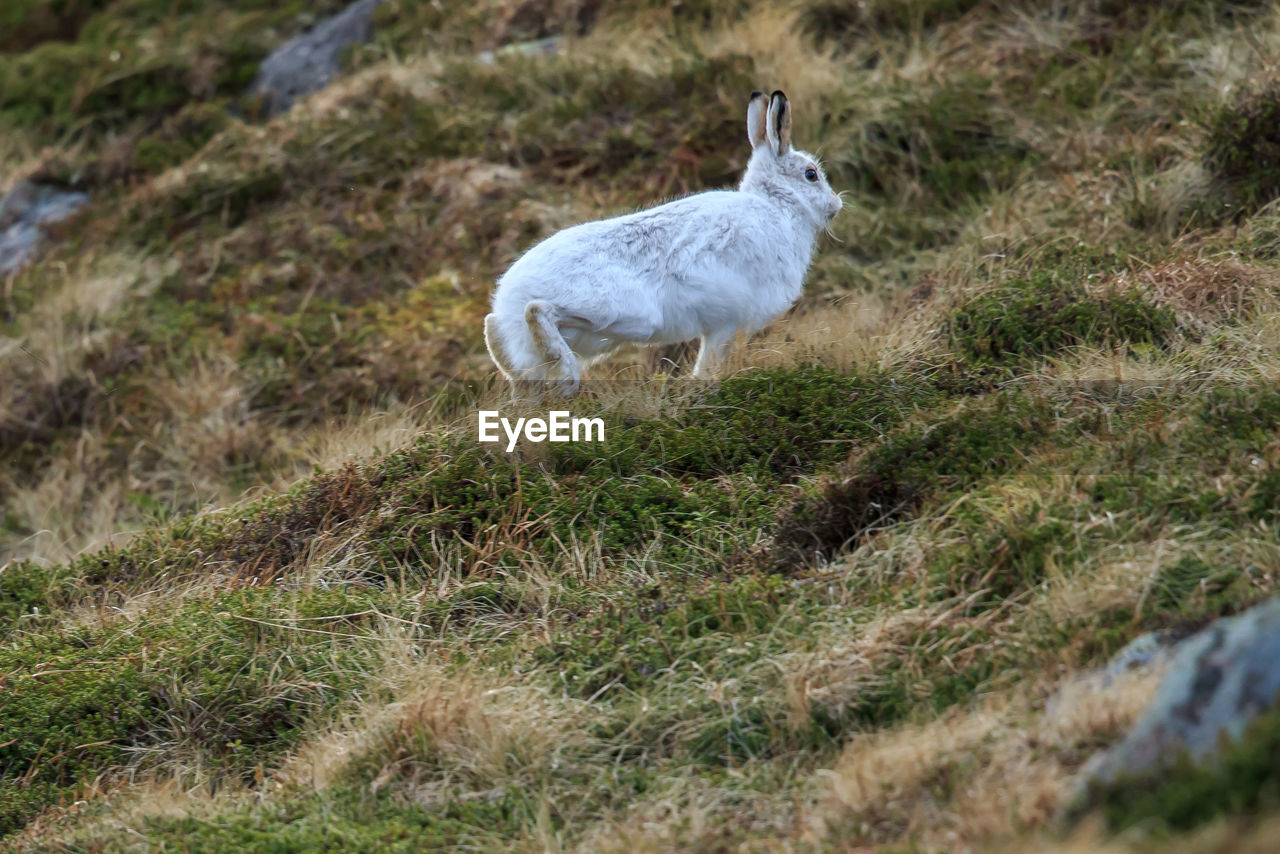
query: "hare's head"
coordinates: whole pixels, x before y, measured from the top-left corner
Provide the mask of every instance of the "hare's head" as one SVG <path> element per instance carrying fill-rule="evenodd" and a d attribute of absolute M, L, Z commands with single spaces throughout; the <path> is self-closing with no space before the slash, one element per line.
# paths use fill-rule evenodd
<path fill-rule="evenodd" d="M 774 91 L 767 100 L 762 92 L 752 93 L 748 109 L 748 132 L 753 152 L 740 186 L 741 190 L 759 192 L 797 206 L 820 225 L 824 225 L 842 209 L 843 203 L 830 187 L 818 159 L 810 154 L 791 147 L 791 107 L 783 91 Z"/>

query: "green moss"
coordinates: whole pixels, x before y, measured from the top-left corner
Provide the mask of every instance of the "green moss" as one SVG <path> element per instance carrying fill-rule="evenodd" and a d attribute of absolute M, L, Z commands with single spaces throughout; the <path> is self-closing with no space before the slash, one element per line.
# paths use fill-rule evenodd
<path fill-rule="evenodd" d="M 92 0 L 47 0 L 32 10 L 27 2 L 2 15 L 26 15 L 38 31 L 60 30 L 59 35 L 75 40 L 41 42 L 0 62 L 0 127 L 20 128 L 52 143 L 72 135 L 84 144 L 77 156 L 92 163 L 117 136 L 148 133 L 185 105 L 235 98 L 245 89 L 280 33 L 271 27 L 292 20 L 303 8 L 299 2 L 268 8 L 264 4 L 196 3 L 145 0 L 107 4 Z M 19 26 L 14 37 L 30 41 Z M 0 32 L 13 33 L 0 20 Z M 105 160 L 119 157 L 107 150 Z"/>
<path fill-rule="evenodd" d="M 939 399 L 941 393 L 926 383 L 908 378 L 845 376 L 823 368 L 809 367 L 793 371 L 761 371 L 738 375 L 676 417 L 606 425 L 605 447 L 583 444 L 552 445 L 548 466 L 527 466 L 501 450 L 466 439 L 445 448 L 431 441 L 384 459 L 371 479 L 390 488 L 390 501 L 404 512 L 378 521 L 368 535 L 388 565 L 419 561 L 440 538 L 459 538 L 482 550 L 497 546 L 512 559 L 524 548 L 552 555 L 569 543 L 593 543 L 609 554 L 667 538 L 693 538 L 718 548 L 740 548 L 740 535 L 766 520 L 780 498 L 770 487 L 843 458 L 852 444 L 877 438 L 886 428 L 910 416 L 921 402 Z"/>
<path fill-rule="evenodd" d="M 318 591 L 294 598 L 270 590 L 247 590 L 180 607 L 164 615 L 151 611 L 143 624 L 120 622 L 105 628 L 43 629 L 12 636 L 0 649 L 0 672 L 6 673 L 5 700 L 0 706 L 0 728 L 7 736 L 0 755 L 0 833 L 14 830 L 38 810 L 94 777 L 108 772 L 163 741 L 178 740 L 224 774 L 247 774 L 260 762 L 270 762 L 294 744 L 311 712 L 342 700 L 352 685 L 352 670 L 338 665 L 352 646 L 341 639 L 360 631 L 350 620 L 309 620 L 308 629 L 336 631 L 334 635 L 295 632 L 281 620 L 282 609 L 300 619 L 368 611 L 368 598 L 336 591 Z"/>
<path fill-rule="evenodd" d="M 875 439 L 916 412 L 942 401 L 944 393 L 926 378 L 887 374 L 845 374 L 817 365 L 804 365 L 792 370 L 762 370 L 742 373 L 722 383 L 715 391 L 671 417 L 627 424 L 625 434 L 612 440 L 603 462 L 617 474 L 632 474 L 656 469 L 676 474 L 703 477 L 739 472 L 755 478 L 782 478 L 831 465 L 847 457 L 850 447 Z M 569 446 L 557 455 L 561 470 L 582 470 L 594 465 L 599 453 L 594 449 Z"/>
<path fill-rule="evenodd" d="M 746 575 L 740 578 L 679 581 L 632 591 L 623 599 L 602 602 L 594 612 L 559 628 L 548 644 L 537 649 L 535 656 L 539 662 L 555 666 L 568 691 L 587 698 L 612 685 L 636 690 L 651 682 L 662 671 L 714 656 L 714 651 L 764 631 L 774 623 L 788 598 L 787 582 L 779 576 Z"/>
<path fill-rule="evenodd" d="M 778 575 L 744 574 L 683 580 L 669 574 L 661 586 L 654 585 L 613 595 L 580 618 L 564 620 L 533 656 L 541 669 L 554 668 L 568 693 L 582 697 L 607 697 L 623 706 L 615 725 L 594 734 L 609 742 L 625 728 L 627 741 L 702 766 L 730 766 L 808 751 L 832 751 L 851 730 L 881 727 L 971 701 L 978 689 L 999 679 L 1010 659 L 997 653 L 970 660 L 963 650 L 985 646 L 990 639 L 982 630 L 952 622 L 925 628 L 877 661 L 877 674 L 825 697 L 815 693 L 804 718 L 784 701 L 786 675 L 765 664 L 784 652 L 795 653 L 794 640 L 812 629 L 814 620 L 831 608 L 823 585 L 798 583 Z M 726 684 L 724 696 L 689 691 L 687 684 Z M 683 699 L 668 708 L 661 699 L 674 693 Z"/>
<path fill-rule="evenodd" d="M 1280 87 L 1273 83 L 1243 92 L 1232 103 L 1221 108 L 1210 120 L 1207 134 L 1202 144 L 1201 155 L 1206 168 L 1225 185 L 1231 195 L 1227 216 L 1236 217 L 1253 212 L 1280 195 L 1280 106 Z"/>
<path fill-rule="evenodd" d="M 125 116 L 164 114 L 174 111 L 191 97 L 184 80 L 186 69 L 176 62 L 161 60 L 103 73 L 75 99 L 74 110 L 80 115 L 111 114 Z"/>
<path fill-rule="evenodd" d="M 640 743 L 700 765 L 717 766 L 835 748 L 849 731 L 882 727 L 972 701 L 977 691 L 1000 681 L 1019 655 L 1035 654 L 1033 650 L 993 649 L 987 630 L 956 619 L 921 628 L 918 635 L 892 639 L 874 663 L 874 674 L 839 687 L 831 696 L 818 691 L 808 700 L 808 716 L 798 717 L 783 684 L 790 674 L 775 669 L 776 655 L 799 653 L 794 643 L 812 633 L 815 620 L 830 620 L 834 606 L 844 617 L 852 606 L 846 598 L 834 603 L 825 584 L 738 570 L 737 574 L 694 579 L 668 574 L 662 583 L 616 593 L 579 618 L 562 618 L 548 643 L 535 649 L 534 659 L 542 669 L 554 668 L 568 693 L 582 697 L 606 696 L 624 704 L 616 726 L 626 729 L 628 744 Z M 724 696 L 689 692 L 688 684 L 726 684 Z M 867 619 L 904 605 L 888 593 L 892 606 L 883 603 L 866 611 Z M 675 707 L 665 708 L 659 698 L 681 696 Z M 607 728 L 595 735 L 608 741 L 619 733 Z M 635 722 L 627 707 L 636 704 Z M 866 596 L 885 596 L 884 590 Z"/>
<path fill-rule="evenodd" d="M 1164 345 L 1175 329 L 1173 311 L 1153 305 L 1138 291 L 1112 291 L 1098 297 L 1091 296 L 1080 283 L 1044 274 L 1035 274 L 1031 278 L 1011 280 L 958 306 L 947 322 L 946 334 L 951 347 L 964 359 L 976 364 L 1000 364 L 1055 354 L 1069 347 L 1081 345 Z"/>
<path fill-rule="evenodd" d="M 23 614 L 27 621 L 33 608 L 45 615 L 71 605 L 88 604 L 105 607 L 115 606 L 120 598 L 145 589 L 162 573 L 174 583 L 233 561 L 254 568 L 240 579 L 246 583 L 261 583 L 275 578 L 284 562 L 294 559 L 332 516 L 334 526 L 349 520 L 359 502 L 368 500 L 368 490 L 350 468 L 305 480 L 285 495 L 272 495 L 241 504 L 233 514 L 182 515 L 155 529 L 154 537 L 139 538 L 123 548 L 86 553 L 61 566 L 42 568 L 29 563 L 15 563 L 16 575 L 5 579 L 8 570 L 0 574 L 0 616 Z M 268 526 L 284 523 L 292 526 L 287 536 Z M 16 625 L 0 622 L 0 637 Z"/>
<path fill-rule="evenodd" d="M 377 520 L 367 535 L 386 566 L 418 565 L 439 541 L 462 541 L 504 563 L 515 561 L 526 549 L 550 557 L 575 544 L 589 544 L 611 554 L 665 537 L 682 536 L 693 529 L 715 531 L 744 509 L 748 514 L 760 499 L 743 493 L 744 482 L 683 485 L 673 477 L 647 473 L 615 478 L 603 470 L 596 474 L 572 473 L 557 477 L 521 465 L 501 452 L 469 442 L 446 448 L 422 447 L 394 455 L 382 464 L 374 479 L 389 486 L 389 498 L 402 512 Z"/>
<path fill-rule="evenodd" d="M 73 120 L 73 109 L 78 81 L 88 68 L 101 69 L 104 61 L 90 50 L 77 44 L 49 43 L 0 63 L 0 118 L 8 124 L 23 127 L 44 123 L 54 126 L 65 126 Z"/>
<path fill-rule="evenodd" d="M 48 43 L 0 64 L 0 120 L 21 128 L 32 128 L 50 137 L 73 132 L 122 130 L 140 125 L 147 126 L 191 102 L 240 92 L 265 52 L 253 42 L 230 41 L 193 56 L 178 53 L 128 54 L 129 60 L 113 61 L 112 48 L 91 44 Z M 216 69 L 208 79 L 197 79 L 197 74 L 206 74 L 205 65 Z"/>
<path fill-rule="evenodd" d="M 347 104 L 335 115 L 328 115 L 286 142 L 285 151 L 299 179 L 336 181 L 346 186 L 378 182 L 397 182 L 404 173 L 433 158 L 450 158 L 479 152 L 485 136 L 495 129 L 484 127 L 485 121 L 497 119 L 479 110 L 480 104 L 469 105 L 465 111 L 461 103 L 450 102 L 443 105 L 416 97 L 393 84 L 379 83 L 368 93 Z M 350 156 L 358 149 L 359 157 Z"/>
<path fill-rule="evenodd" d="M 189 104 L 164 123 L 157 132 L 146 136 L 138 142 L 132 164 L 135 169 L 146 174 L 156 174 L 187 161 L 220 130 L 228 124 L 229 120 L 224 110 L 210 104 Z"/>
<path fill-rule="evenodd" d="M 1243 386 L 1239 387 L 1222 387 L 1210 389 L 1196 404 L 1196 419 L 1205 427 L 1204 440 L 1205 446 L 1220 445 L 1223 440 L 1247 446 L 1256 452 L 1261 452 L 1274 438 L 1275 425 L 1280 422 L 1280 392 L 1265 386 Z"/>
<path fill-rule="evenodd" d="M 1152 583 L 1155 593 L 1155 607 L 1169 611 L 1197 612 L 1213 614 L 1225 612 L 1230 600 L 1221 594 L 1242 576 L 1242 568 L 1238 566 L 1211 566 L 1202 559 L 1194 556 L 1184 556 L 1175 562 L 1162 567 Z"/>
<path fill-rule="evenodd" d="M 942 500 L 1024 464 L 1031 453 L 1052 437 L 1059 424 L 1052 402 L 1003 392 L 992 399 L 948 416 L 888 433 L 881 441 L 853 454 L 841 468 L 839 476 L 828 480 L 819 493 L 803 496 L 784 512 L 774 530 L 775 548 L 770 560 L 788 562 L 836 552 L 872 529 L 893 522 L 919 509 L 925 502 Z"/>
<path fill-rule="evenodd" d="M 285 193 L 285 175 L 280 165 L 264 163 L 245 170 L 222 170 L 194 171 L 171 193 L 162 198 L 131 208 L 128 213 L 139 243 L 146 245 L 171 239 L 173 235 L 205 218 L 211 218 L 223 228 L 235 227 L 266 206 L 281 199 Z"/>
<path fill-rule="evenodd" d="M 536 818 L 535 795 L 510 788 L 489 793 L 490 797 L 462 799 L 443 791 L 427 805 L 408 802 L 388 792 L 371 793 L 367 786 L 333 786 L 320 794 L 240 809 L 211 819 L 183 818 L 150 818 L 140 830 L 152 847 L 213 854 L 230 850 L 345 854 L 352 851 L 405 852 L 451 849 L 495 849 L 505 847 L 527 822 Z"/>
<path fill-rule="evenodd" d="M 968 657 L 966 664 L 958 666 L 944 655 L 931 654 L 906 656 L 907 660 L 894 662 L 898 666 L 881 680 L 869 680 L 843 713 L 847 718 L 847 729 L 882 729 L 906 721 L 927 718 L 954 706 L 971 704 L 985 691 L 995 691 L 1014 654 L 983 643 L 990 637 L 983 631 L 961 627 L 939 626 L 922 633 L 914 642 L 934 649 L 945 647 L 964 649 L 966 644 L 982 649 L 981 655 Z M 1013 677 L 1005 675 L 1005 685 Z"/>
<path fill-rule="evenodd" d="M 348 5 L 347 0 L 116 0 L 105 13 L 96 16 L 83 28 L 82 39 L 97 40 L 123 30 L 143 30 L 168 24 L 200 22 L 201 15 L 231 12 L 240 13 L 264 27 L 278 27 L 286 34 L 309 25 L 311 21 L 340 11 Z"/>
<path fill-rule="evenodd" d="M 0 566 L 0 637 L 17 617 L 43 607 L 48 611 L 48 593 L 54 579 L 54 572 L 29 561 L 16 561 Z"/>
<path fill-rule="evenodd" d="M 648 74 L 622 62 L 588 63 L 566 58 L 512 56 L 492 65 L 470 61 L 450 61 L 439 74 L 439 83 L 452 96 L 447 101 L 420 98 L 385 80 L 310 124 L 299 127 L 284 142 L 282 152 L 261 153 L 252 137 L 230 139 L 206 166 L 220 181 L 258 173 L 283 172 L 282 198 L 321 193 L 341 198 L 353 187 L 397 188 L 407 174 L 436 159 L 470 156 L 523 167 L 554 184 L 594 178 L 652 194 L 720 186 L 737 179 L 749 153 L 740 126 L 744 94 L 753 87 L 751 61 L 741 57 L 683 59 L 669 68 Z M 199 218 L 219 215 L 223 193 L 205 183 L 209 177 L 196 176 L 157 212 L 146 212 L 148 233 L 175 219 L 185 226 Z"/>
<path fill-rule="evenodd" d="M 206 229 L 193 240 L 208 240 L 208 232 L 224 232 L 255 219 L 261 226 L 252 237 L 260 240 L 279 228 L 283 239 L 315 244 L 327 229 L 300 235 L 296 210 L 311 205 L 335 212 L 350 212 L 353 189 L 377 188 L 379 193 L 397 190 L 407 175 L 427 162 L 477 152 L 481 137 L 493 129 L 484 127 L 484 114 L 464 115 L 415 98 L 391 86 L 376 90 L 347 107 L 291 131 L 280 147 L 259 145 L 251 129 L 236 125 L 175 184 L 126 206 L 119 233 L 140 245 L 170 244 L 175 236 L 194 228 Z M 221 127 L 206 111 L 191 108 L 140 142 L 136 166 L 169 165 L 195 153 L 196 147 Z M 338 263 L 396 260 L 379 254 L 331 253 L 317 260 Z M 357 227 L 350 217 L 331 216 L 326 226 L 347 232 Z"/>
<path fill-rule="evenodd" d="M 661 22 L 682 35 L 739 19 L 751 6 L 746 0 L 676 0 L 662 3 L 655 0 L 601 0 L 589 3 L 565 4 L 536 0 L 499 16 L 464 0 L 393 0 L 379 7 L 374 16 L 374 38 L 371 45 L 357 51 L 353 58 L 359 66 L 400 56 L 418 54 L 471 54 L 538 39 L 559 36 L 579 36 L 589 32 L 602 21 L 622 31 L 632 24 L 643 26 Z"/>
<path fill-rule="evenodd" d="M 274 299 L 253 300 L 248 306 L 259 334 L 244 337 L 239 356 L 241 364 L 255 377 L 255 390 L 250 401 L 251 407 L 286 413 L 311 411 L 309 421 L 325 415 L 319 402 L 333 397 L 345 378 L 347 385 L 336 394 L 342 407 L 371 402 L 371 390 L 364 385 L 364 348 L 373 339 L 375 329 L 361 313 L 332 299 L 313 299 L 302 312 L 284 313 L 268 308 Z M 224 306 L 223 314 L 230 320 L 241 313 L 238 306 Z M 358 376 L 347 378 L 347 372 L 354 372 Z"/>
<path fill-rule="evenodd" d="M 1012 595 L 1031 589 L 1046 579 L 1052 567 L 1059 571 L 1069 571 L 1079 551 L 1068 538 L 1073 526 L 1063 518 L 1046 518 L 1044 508 L 1033 506 L 1012 515 L 981 523 L 976 530 L 966 530 L 966 541 L 939 550 L 927 563 L 936 583 L 935 596 L 964 596 L 982 589 L 984 596 L 973 601 L 973 608 L 997 607 Z"/>
<path fill-rule="evenodd" d="M 855 689 L 834 701 L 813 700 L 807 719 L 798 725 L 791 710 L 762 702 L 748 693 L 727 704 L 704 704 L 699 716 L 705 720 L 678 749 L 700 764 L 732 766 L 750 760 L 766 760 L 798 751 L 821 752 L 837 748 L 849 733 L 888 728 L 906 721 L 926 719 L 949 708 L 971 704 L 981 692 L 996 689 L 1013 656 L 1005 652 L 984 648 L 990 639 L 984 632 L 964 627 L 940 626 L 922 631 L 909 642 L 918 648 L 961 650 L 983 648 L 982 655 L 958 663 L 944 655 L 907 648 L 883 659 L 877 677 L 860 680 Z M 803 632 L 803 623 L 789 623 L 795 633 Z M 738 662 L 739 673 L 748 663 Z M 770 684 L 773 693 L 780 688 Z"/>

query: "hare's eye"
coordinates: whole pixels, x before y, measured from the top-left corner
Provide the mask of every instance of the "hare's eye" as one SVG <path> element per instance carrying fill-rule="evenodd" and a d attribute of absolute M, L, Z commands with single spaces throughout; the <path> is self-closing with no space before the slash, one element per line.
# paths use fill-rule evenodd
<path fill-rule="evenodd" d="M 811 167 L 806 169 L 804 175 L 806 179 L 810 182 L 816 182 L 818 179 L 818 175 L 817 170 Z"/>

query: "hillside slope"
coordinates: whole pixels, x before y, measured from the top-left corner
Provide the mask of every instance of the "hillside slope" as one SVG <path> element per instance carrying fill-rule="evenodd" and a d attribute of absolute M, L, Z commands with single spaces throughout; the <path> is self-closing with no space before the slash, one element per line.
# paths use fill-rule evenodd
<path fill-rule="evenodd" d="M 1178 768 L 1147 798 L 1118 789 L 1081 804 L 1084 763 L 1121 738 L 1155 691 L 1159 668 L 1090 676 L 1130 641 L 1150 631 L 1174 640 L 1274 596 L 1280 575 L 1280 212 L 1279 108 L 1280 9 L 1265 3 L 728 2 L 384 3 L 342 78 L 281 116 L 262 120 L 241 94 L 266 53 L 343 4 L 26 0 L 0 20 L 0 191 L 24 179 L 89 194 L 90 206 L 56 230 L 37 262 L 4 281 L 0 325 L 0 832 L 10 850 L 385 851 L 449 846 L 496 850 L 1262 851 L 1277 831 L 1275 721 L 1267 716 L 1220 771 Z M 683 379 L 684 354 L 621 354 L 595 369 L 569 410 L 606 421 L 603 443 L 502 448 L 476 442 L 477 409 L 515 414 L 484 353 L 479 328 L 493 280 L 526 246 L 562 226 L 736 180 L 746 162 L 745 95 L 777 86 L 793 99 L 798 145 L 819 152 L 847 207 L 823 239 L 799 307 L 733 355 L 731 376 L 711 387 Z"/>

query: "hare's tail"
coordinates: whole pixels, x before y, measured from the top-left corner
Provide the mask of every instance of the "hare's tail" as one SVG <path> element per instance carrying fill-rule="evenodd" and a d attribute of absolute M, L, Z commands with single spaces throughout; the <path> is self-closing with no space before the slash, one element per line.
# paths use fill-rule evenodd
<path fill-rule="evenodd" d="M 492 360 L 506 379 L 513 382 L 519 378 L 504 348 L 499 328 L 499 322 L 496 314 L 490 313 L 484 319 L 484 338 L 486 346 Z"/>

